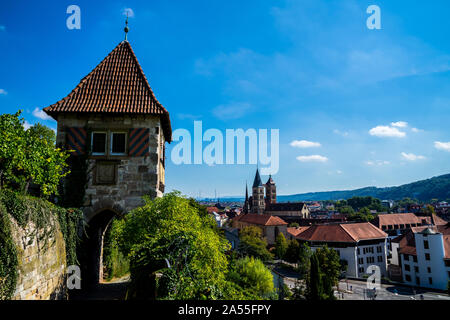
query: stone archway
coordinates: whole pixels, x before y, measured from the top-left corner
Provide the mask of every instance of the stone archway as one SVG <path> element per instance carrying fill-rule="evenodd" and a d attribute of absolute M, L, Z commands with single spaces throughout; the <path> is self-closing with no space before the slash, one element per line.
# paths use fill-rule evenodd
<path fill-rule="evenodd" d="M 102 259 L 103 255 L 103 242 L 107 230 L 114 218 L 123 216 L 124 212 L 121 207 L 113 206 L 103 206 L 100 202 L 97 206 L 89 207 L 88 210 L 84 210 L 85 221 L 86 223 L 84 232 L 82 236 L 82 242 L 80 248 L 79 257 L 81 269 L 82 283 L 82 291 L 88 291 L 97 286 L 103 280 L 103 263 Z"/>

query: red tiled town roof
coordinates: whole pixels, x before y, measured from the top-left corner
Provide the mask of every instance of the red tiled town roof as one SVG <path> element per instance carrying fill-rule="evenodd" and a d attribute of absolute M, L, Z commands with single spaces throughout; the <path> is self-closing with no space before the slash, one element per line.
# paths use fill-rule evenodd
<path fill-rule="evenodd" d="M 325 242 L 357 242 L 361 240 L 378 239 L 386 238 L 387 234 L 370 223 L 364 223 L 338 224 L 326 225 L 314 225 L 299 233 L 296 237 L 301 240 Z"/>
<path fill-rule="evenodd" d="M 288 233 L 295 237 L 302 232 L 308 229 L 309 227 L 310 226 L 305 226 L 303 227 L 288 227 L 287 230 Z"/>
<path fill-rule="evenodd" d="M 43 109 L 48 114 L 56 119 L 57 113 L 94 113 L 135 114 L 152 114 L 161 116 L 162 124 L 165 137 L 168 142 L 171 142 L 171 125 L 168 111 L 162 106 L 156 98 L 140 65 L 128 41 L 123 41 L 116 47 L 87 75 L 80 82 L 66 97 L 51 105 Z"/>
<path fill-rule="evenodd" d="M 416 255 L 415 238 L 415 233 L 420 233 L 427 229 L 431 229 L 432 231 L 442 233 L 443 237 L 444 251 L 444 259 L 450 259 L 450 224 L 446 223 L 445 225 L 431 226 L 425 226 L 415 227 L 411 228 L 411 231 L 394 239 L 393 242 L 398 242 L 400 247 L 399 253 L 403 254 L 407 254 Z"/>
<path fill-rule="evenodd" d="M 289 224 L 282 219 L 276 216 L 261 214 L 243 214 L 233 219 L 236 221 L 245 222 L 245 223 L 269 226 L 285 225 Z"/>
<path fill-rule="evenodd" d="M 211 206 L 213 207 L 207 207 L 206 209 L 208 213 L 210 213 L 214 212 L 219 213 L 220 211 L 217 207 Z"/>
<path fill-rule="evenodd" d="M 374 223 L 377 227 L 381 228 L 382 226 L 395 225 L 417 224 L 421 224 L 422 220 L 414 214 L 412 213 L 400 213 L 398 214 L 380 214 L 374 219 Z"/>

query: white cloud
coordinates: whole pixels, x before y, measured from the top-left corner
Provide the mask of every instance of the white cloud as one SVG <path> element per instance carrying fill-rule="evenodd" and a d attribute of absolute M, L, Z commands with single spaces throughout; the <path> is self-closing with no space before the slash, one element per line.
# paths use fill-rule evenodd
<path fill-rule="evenodd" d="M 341 174 L 344 173 L 340 170 L 337 170 L 336 172 L 337 174 Z"/>
<path fill-rule="evenodd" d="M 49 116 L 42 110 L 37 107 L 33 110 L 32 114 L 36 117 L 43 120 L 50 120 L 53 119 Z"/>
<path fill-rule="evenodd" d="M 6 95 L 7 94 L 6 90 L 2 89 L 0 89 L 0 95 Z"/>
<path fill-rule="evenodd" d="M 403 121 L 396 121 L 398 122 L 393 122 L 392 121 L 391 126 L 395 127 L 404 128 L 408 126 L 408 123 Z"/>
<path fill-rule="evenodd" d="M 366 161 L 365 163 L 370 166 L 376 166 L 374 165 L 379 166 L 386 165 L 390 164 L 390 162 L 385 160 L 368 160 L 370 161 Z"/>
<path fill-rule="evenodd" d="M 31 124 L 30 124 L 26 119 L 23 124 L 24 129 L 27 130 L 33 125 Z"/>
<path fill-rule="evenodd" d="M 425 131 L 424 130 L 413 127 L 412 129 L 411 127 L 411 131 L 415 133 L 421 132 Z"/>
<path fill-rule="evenodd" d="M 320 147 L 321 145 L 321 144 L 317 142 L 315 142 L 304 140 L 295 140 L 290 143 L 290 146 L 298 148 L 303 148 Z"/>
<path fill-rule="evenodd" d="M 125 8 L 123 11 L 123 15 L 125 15 L 126 16 L 128 12 L 128 17 L 132 17 L 130 18 L 134 17 L 134 11 L 130 8 Z"/>
<path fill-rule="evenodd" d="M 401 154 L 403 158 L 409 161 L 413 161 L 426 159 L 425 158 L 425 157 L 421 155 L 416 155 L 412 153 L 408 153 L 402 152 Z"/>
<path fill-rule="evenodd" d="M 320 155 L 311 155 L 307 156 L 300 156 L 296 157 L 297 160 L 301 162 L 321 162 L 323 163 L 328 161 L 328 158 Z"/>
<path fill-rule="evenodd" d="M 450 142 L 443 142 L 435 141 L 434 144 L 435 148 L 439 150 L 450 151 Z"/>
<path fill-rule="evenodd" d="M 233 104 L 224 105 L 220 105 L 213 109 L 212 112 L 214 116 L 222 120 L 235 119 L 243 117 L 246 113 L 252 109 L 252 106 L 248 103 L 231 103 Z"/>
<path fill-rule="evenodd" d="M 349 133 L 347 132 L 343 132 L 337 129 L 336 129 L 332 131 L 334 132 L 333 133 L 343 136 L 348 136 Z"/>
<path fill-rule="evenodd" d="M 369 130 L 369 134 L 373 136 L 382 137 L 405 137 L 406 133 L 401 131 L 395 127 L 385 126 L 381 126 L 381 125 L 373 128 Z"/>

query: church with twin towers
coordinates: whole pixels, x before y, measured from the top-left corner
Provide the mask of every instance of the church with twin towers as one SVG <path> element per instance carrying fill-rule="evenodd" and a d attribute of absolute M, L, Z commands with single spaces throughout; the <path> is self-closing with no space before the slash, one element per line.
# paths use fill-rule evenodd
<path fill-rule="evenodd" d="M 257 168 L 252 188 L 252 195 L 248 197 L 248 187 L 246 184 L 246 192 L 243 213 L 246 214 L 271 215 L 276 216 L 294 216 L 304 218 L 309 218 L 309 211 L 305 203 L 301 202 L 293 202 L 277 203 L 277 196 L 276 185 L 271 175 L 269 177 L 265 184 L 262 183 L 262 179 Z"/>

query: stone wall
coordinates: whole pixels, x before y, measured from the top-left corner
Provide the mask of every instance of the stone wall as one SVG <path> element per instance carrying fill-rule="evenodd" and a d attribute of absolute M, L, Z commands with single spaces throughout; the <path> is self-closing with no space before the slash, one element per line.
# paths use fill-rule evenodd
<path fill-rule="evenodd" d="M 149 156 L 144 157 L 116 156 L 90 156 L 88 160 L 89 167 L 88 171 L 89 179 L 85 195 L 83 211 L 87 222 L 101 210 L 110 209 L 120 214 L 125 213 L 143 204 L 142 196 L 147 195 L 154 197 L 159 197 L 163 195 L 164 182 L 164 168 L 162 160 L 163 156 L 164 137 L 159 117 L 151 115 L 127 115 L 119 116 L 87 114 L 59 114 L 58 119 L 57 142 L 60 146 L 66 144 L 66 127 L 85 127 L 88 131 L 103 130 L 122 130 L 127 131 L 133 128 L 146 128 L 150 129 Z M 95 180 L 96 170 L 102 166 L 102 162 L 108 162 L 115 166 L 116 179 L 115 183 L 99 185 Z"/>
<path fill-rule="evenodd" d="M 56 218 L 52 217 L 50 226 L 49 224 L 45 230 L 36 230 L 35 225 L 31 222 L 27 224 L 24 228 L 19 227 L 15 220 L 11 218 L 12 235 L 18 251 L 19 268 L 18 266 L 19 275 L 15 291 L 12 298 L 14 300 L 41 300 L 66 299 L 66 254 L 65 243 Z M 51 226 L 54 228 L 54 236 L 44 237 L 44 234 L 50 234 Z"/>

